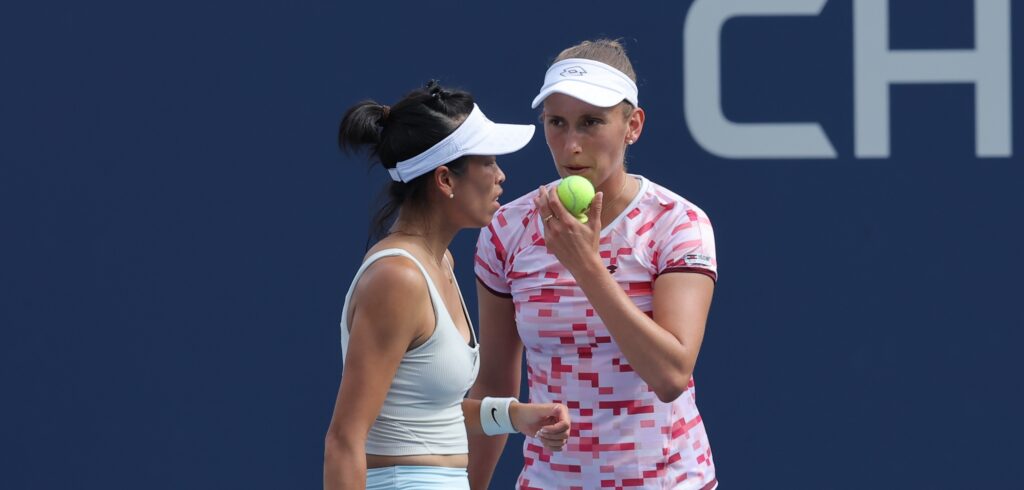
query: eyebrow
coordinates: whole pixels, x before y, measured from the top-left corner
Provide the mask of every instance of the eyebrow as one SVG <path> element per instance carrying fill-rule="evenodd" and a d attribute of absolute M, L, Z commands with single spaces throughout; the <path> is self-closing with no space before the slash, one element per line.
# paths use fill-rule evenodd
<path fill-rule="evenodd" d="M 608 114 L 612 108 L 608 108 L 608 110 L 605 110 L 599 113 L 597 112 L 585 112 L 579 115 L 579 118 L 591 118 L 606 119 L 608 118 Z M 550 114 L 545 112 L 541 112 L 537 119 L 542 122 L 547 118 L 553 118 L 567 119 L 566 117 L 561 115 L 555 114 Z"/>

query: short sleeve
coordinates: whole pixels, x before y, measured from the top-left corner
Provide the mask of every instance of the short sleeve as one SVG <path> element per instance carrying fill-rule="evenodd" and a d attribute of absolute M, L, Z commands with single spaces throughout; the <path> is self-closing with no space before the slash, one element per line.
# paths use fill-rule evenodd
<path fill-rule="evenodd" d="M 476 246 L 474 270 L 479 282 L 496 295 L 504 297 L 511 297 L 511 289 L 506 274 L 506 265 L 508 258 L 507 249 L 495 227 L 495 223 L 491 222 L 487 227 L 481 229 Z"/>
<path fill-rule="evenodd" d="M 691 272 L 705 274 L 717 283 L 717 263 L 713 230 L 710 221 L 704 212 L 695 207 L 676 203 L 669 220 L 670 226 L 658 227 L 657 235 L 653 238 L 655 242 L 656 254 L 653 261 L 658 275 L 676 272 Z"/>

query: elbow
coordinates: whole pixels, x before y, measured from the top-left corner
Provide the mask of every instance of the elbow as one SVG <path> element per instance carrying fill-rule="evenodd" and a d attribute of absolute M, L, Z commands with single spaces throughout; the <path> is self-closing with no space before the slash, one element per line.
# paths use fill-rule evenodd
<path fill-rule="evenodd" d="M 664 388 L 654 391 L 658 399 L 663 403 L 670 403 L 674 401 L 682 394 L 683 390 L 674 388 Z"/>
<path fill-rule="evenodd" d="M 659 400 L 664 403 L 670 403 L 674 401 L 686 391 L 690 385 L 691 377 L 690 373 L 683 373 L 664 380 L 656 387 L 651 387 Z"/>
<path fill-rule="evenodd" d="M 334 460 L 341 451 L 341 441 L 332 433 L 328 431 L 324 441 L 324 461 L 329 461 Z"/>
<path fill-rule="evenodd" d="M 324 461 L 334 461 L 339 459 L 350 453 L 353 446 L 352 441 L 348 441 L 341 437 L 334 431 L 328 431 L 325 437 L 324 444 Z"/>
<path fill-rule="evenodd" d="M 358 441 L 340 436 L 332 430 L 325 436 L 324 449 L 323 472 L 323 489 L 365 488 L 365 470 L 366 466 L 361 447 L 356 450 Z"/>

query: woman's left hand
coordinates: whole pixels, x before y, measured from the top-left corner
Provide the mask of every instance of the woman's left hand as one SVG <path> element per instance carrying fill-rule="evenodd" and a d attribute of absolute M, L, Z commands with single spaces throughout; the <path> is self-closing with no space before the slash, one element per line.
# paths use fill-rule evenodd
<path fill-rule="evenodd" d="M 509 416 L 515 428 L 526 435 L 531 435 L 538 440 L 547 448 L 552 451 L 561 451 L 568 439 L 571 426 L 571 422 L 568 410 L 564 404 L 550 404 L 520 403 L 516 402 L 511 404 L 509 408 Z"/>
<path fill-rule="evenodd" d="M 556 186 L 541 186 L 534 203 L 544 226 L 544 237 L 546 246 L 570 272 L 574 273 L 589 264 L 600 261 L 598 250 L 602 224 L 600 219 L 603 202 L 603 192 L 598 192 L 593 199 L 588 214 L 588 223 L 581 223 L 567 210 L 558 198 Z"/>

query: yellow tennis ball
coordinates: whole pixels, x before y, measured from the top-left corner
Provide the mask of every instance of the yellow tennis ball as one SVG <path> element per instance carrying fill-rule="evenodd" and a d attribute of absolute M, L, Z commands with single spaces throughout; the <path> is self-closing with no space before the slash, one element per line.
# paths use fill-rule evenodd
<path fill-rule="evenodd" d="M 585 214 L 591 203 L 595 195 L 595 190 L 590 181 L 583 177 L 575 175 L 564 178 L 557 187 L 557 193 L 560 200 L 567 210 L 577 218 L 581 223 L 585 223 L 589 220 Z"/>

